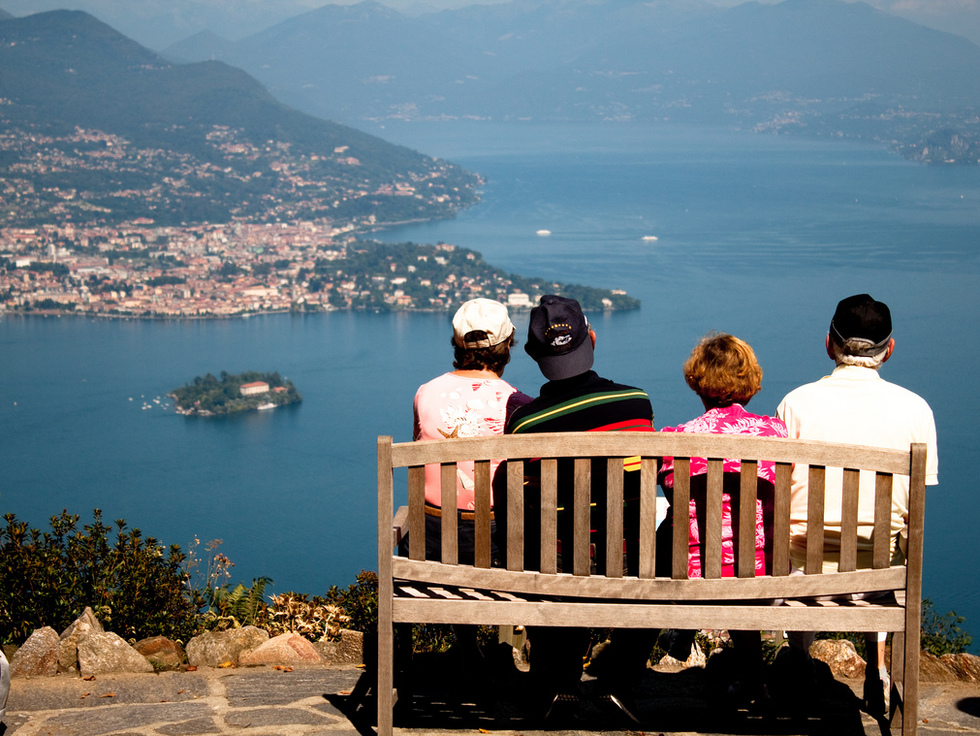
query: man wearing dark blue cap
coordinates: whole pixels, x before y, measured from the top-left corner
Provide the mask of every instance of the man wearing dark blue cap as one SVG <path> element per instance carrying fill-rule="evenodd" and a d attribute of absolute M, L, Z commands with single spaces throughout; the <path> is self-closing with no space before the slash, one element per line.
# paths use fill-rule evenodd
<path fill-rule="evenodd" d="M 592 370 L 596 337 L 577 300 L 547 294 L 530 313 L 528 337 L 525 348 L 547 379 L 537 398 L 514 411 L 504 428 L 507 434 L 582 431 L 653 431 L 653 411 L 646 391 L 602 378 Z M 575 628 L 529 627 L 531 671 L 546 719 L 578 700 L 584 658 L 589 643 L 587 630 Z M 623 632 L 630 645 L 616 646 L 618 666 L 608 668 L 621 677 L 619 682 L 607 686 L 600 701 L 636 723 L 626 704 L 629 700 L 627 683 L 643 672 L 657 632 Z M 605 575 L 605 469 L 594 464 L 592 468 L 593 534 L 596 572 Z M 533 480 L 539 469 L 529 462 L 525 468 L 531 481 L 525 491 L 525 569 L 536 569 L 540 548 L 538 513 Z M 638 546 L 639 519 L 635 511 L 639 494 L 639 466 L 624 479 L 624 522 L 629 566 L 635 563 Z M 572 547 L 572 487 L 571 468 L 559 464 L 558 506 L 568 510 L 558 512 L 558 538 L 566 550 Z M 506 500 L 504 488 L 495 505 L 501 550 L 506 550 Z M 609 565 L 622 565 L 622 559 L 608 560 Z"/>
<path fill-rule="evenodd" d="M 826 351 L 837 366 L 831 375 L 790 392 L 779 405 L 776 415 L 785 421 L 790 437 L 908 450 L 911 443 L 927 443 L 927 485 L 938 483 L 938 462 L 935 425 L 932 410 L 921 397 L 880 377 L 879 368 L 892 356 L 895 344 L 889 307 L 865 293 L 845 298 L 838 304 L 826 338 Z M 865 707 L 873 715 L 883 715 L 890 681 L 885 666 L 884 636 L 867 634 L 868 656 L 864 690 Z M 803 568 L 806 552 L 807 493 L 808 471 L 806 467 L 794 468 L 791 498 L 791 553 L 794 566 Z M 838 564 L 841 520 L 840 469 L 827 468 L 827 489 L 837 489 L 838 498 L 828 495 L 825 504 L 824 569 L 835 570 Z M 871 533 L 874 516 L 874 479 L 862 476 L 860 482 L 858 518 L 858 567 L 871 567 Z M 895 476 L 893 489 L 891 534 L 893 541 L 893 560 L 903 560 L 906 541 L 903 535 L 908 506 L 908 477 Z M 789 655 L 806 662 L 813 633 L 792 632 Z M 832 474 L 839 476 L 832 482 Z"/>

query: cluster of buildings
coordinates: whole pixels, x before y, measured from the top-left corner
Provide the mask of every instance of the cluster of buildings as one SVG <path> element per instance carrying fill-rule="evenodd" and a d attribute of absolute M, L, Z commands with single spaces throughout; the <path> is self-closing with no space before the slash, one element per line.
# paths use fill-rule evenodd
<path fill-rule="evenodd" d="M 442 309 L 476 295 L 502 299 L 519 308 L 530 305 L 531 297 L 485 264 L 475 254 L 444 244 L 433 246 L 385 246 L 397 253 L 365 267 L 364 248 L 371 247 L 355 239 L 352 226 L 335 227 L 324 221 L 265 225 L 251 224 L 209 225 L 181 228 L 161 228 L 139 221 L 120 227 L 41 226 L 30 228 L 0 228 L 0 312 L 62 312 L 108 316 L 169 317 L 213 317 L 284 311 L 314 311 L 356 308 L 409 309 Z M 461 259 L 468 266 L 466 275 L 455 266 Z"/>

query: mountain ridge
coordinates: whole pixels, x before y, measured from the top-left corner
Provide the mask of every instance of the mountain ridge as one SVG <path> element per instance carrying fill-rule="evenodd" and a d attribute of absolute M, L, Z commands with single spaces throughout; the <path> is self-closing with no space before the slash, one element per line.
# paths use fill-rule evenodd
<path fill-rule="evenodd" d="M 980 105 L 980 47 L 962 37 L 928 28 L 863 4 L 834 0 L 789 0 L 773 5 L 748 3 L 725 9 L 703 3 L 643 2 L 636 0 L 515 0 L 409 17 L 367 0 L 355 6 L 324 6 L 233 45 L 222 58 L 253 73 L 277 97 L 294 107 L 353 124 L 366 121 L 463 119 L 557 121 L 692 122 L 818 134 L 836 126 L 839 137 L 862 137 L 871 129 L 877 139 L 895 146 L 912 143 L 947 126 L 959 127 L 961 133 L 980 140 L 965 111 Z M 857 128 L 848 123 L 858 105 L 872 101 L 900 116 L 909 112 L 945 116 L 931 128 L 924 117 L 912 127 L 864 120 Z M 198 59 L 202 53 L 189 42 L 163 52 Z"/>
<path fill-rule="evenodd" d="M 35 222 L 53 203 L 72 208 L 76 217 L 91 215 L 92 207 L 104 221 L 130 216 L 139 210 L 136 192 L 152 199 L 153 218 L 160 222 L 246 217 L 269 221 L 297 212 L 311 219 L 371 216 L 378 222 L 448 216 L 475 200 L 478 178 L 460 169 L 347 126 L 318 118 L 278 102 L 260 82 L 243 70 L 216 59 L 179 65 L 162 58 L 82 11 L 53 11 L 0 21 L 0 97 L 10 104 L 0 105 L 0 127 L 7 135 L 0 151 L 0 171 L 22 199 L 0 208 L 0 225 Z"/>

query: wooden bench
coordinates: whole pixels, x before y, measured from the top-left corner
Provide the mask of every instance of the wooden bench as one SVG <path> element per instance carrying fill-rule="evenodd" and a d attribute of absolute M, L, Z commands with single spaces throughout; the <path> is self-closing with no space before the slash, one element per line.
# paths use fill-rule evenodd
<path fill-rule="evenodd" d="M 396 443 L 389 437 L 378 438 L 379 631 L 377 684 L 378 736 L 392 734 L 393 682 L 393 625 L 399 623 L 468 624 L 807 631 L 894 632 L 891 665 L 893 722 L 906 734 L 916 733 L 920 639 L 921 572 L 925 486 L 925 445 L 913 444 L 909 451 L 747 436 L 648 432 L 644 433 L 560 433 Z M 658 463 L 664 456 L 675 458 L 674 507 L 684 509 L 690 496 L 689 457 L 707 457 L 704 579 L 687 579 L 688 524 L 674 523 L 672 576 L 656 578 L 655 511 Z M 740 527 L 755 529 L 758 460 L 776 462 L 772 544 L 773 575 L 755 576 L 752 533 L 738 537 L 737 577 L 720 577 L 722 491 L 726 485 L 723 458 L 742 459 Z M 588 541 L 592 458 L 616 459 L 606 464 L 607 559 L 622 553 L 623 459 L 640 456 L 639 574 L 630 577 L 613 564 L 607 574 L 591 573 Z M 442 561 L 425 561 L 424 465 L 441 464 L 444 507 L 455 507 L 456 462 L 475 461 L 476 564 L 458 564 L 456 514 L 442 514 Z M 541 553 L 539 571 L 523 570 L 523 525 L 507 525 L 507 568 L 490 567 L 490 459 L 508 459 L 496 484 L 505 481 L 508 518 L 523 518 L 524 464 L 540 459 Z M 794 465 L 809 465 L 807 556 L 803 574 L 790 575 L 789 519 L 791 472 Z M 839 571 L 823 573 L 825 468 L 843 468 L 842 519 Z M 556 572 L 557 467 L 561 458 L 573 458 L 575 539 L 572 552 L 565 550 L 566 572 Z M 876 472 L 872 568 L 857 569 L 858 470 Z M 907 561 L 904 565 L 891 566 L 891 487 L 893 475 L 910 476 Z M 813 598 L 882 591 L 893 593 L 884 599 L 817 601 Z M 397 556 L 396 548 L 407 521 L 409 556 Z M 400 509 L 393 529 L 394 498 L 407 492 L 407 506 Z"/>

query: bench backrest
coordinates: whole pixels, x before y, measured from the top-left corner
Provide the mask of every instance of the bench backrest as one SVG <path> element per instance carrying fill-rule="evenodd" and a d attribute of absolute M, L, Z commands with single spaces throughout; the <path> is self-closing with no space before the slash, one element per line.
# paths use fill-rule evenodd
<path fill-rule="evenodd" d="M 922 536 L 924 512 L 925 445 L 913 445 L 905 451 L 820 442 L 731 435 L 672 433 L 596 433 L 539 434 L 394 443 L 389 436 L 378 439 L 379 518 L 379 575 L 432 583 L 533 593 L 661 600 L 757 599 L 825 595 L 880 590 L 906 590 L 911 601 L 921 597 Z M 671 578 L 656 577 L 655 517 L 658 467 L 664 457 L 674 457 L 673 507 L 686 510 L 693 489 L 688 469 L 692 456 L 709 459 L 704 484 L 703 579 L 687 580 L 688 530 L 686 520 L 674 524 Z M 456 514 L 442 514 L 442 560 L 425 561 L 424 467 L 429 463 L 442 466 L 442 508 L 455 508 L 456 463 L 475 461 L 475 564 L 458 564 Z M 772 502 L 771 575 L 757 576 L 754 563 L 755 533 L 738 535 L 736 578 L 721 577 L 722 495 L 738 488 L 738 527 L 755 530 L 758 461 L 774 461 L 776 479 Z M 590 562 L 591 476 L 595 457 L 605 459 L 605 560 L 623 558 L 623 491 L 627 472 L 639 474 L 639 564 L 625 587 L 621 566 L 614 564 L 594 575 Z M 506 569 L 491 567 L 491 460 L 508 460 L 495 484 L 506 483 L 507 518 L 524 517 L 525 464 L 540 464 L 540 556 L 533 572 L 524 570 L 523 525 L 507 524 Z M 805 576 L 790 575 L 790 490 L 793 465 L 809 465 L 809 492 Z M 839 573 L 822 575 L 826 468 L 843 468 L 842 487 L 833 492 L 842 499 Z M 892 566 L 891 500 L 893 476 L 910 476 L 907 565 Z M 859 474 L 862 470 L 876 473 L 871 568 L 857 570 Z M 556 551 L 559 466 L 574 466 L 572 513 L 575 530 L 572 550 L 562 550 L 564 573 L 557 573 Z M 409 556 L 393 555 L 394 470 L 407 467 Z M 734 479 L 722 470 L 724 459 L 741 459 L 741 477 Z"/>

